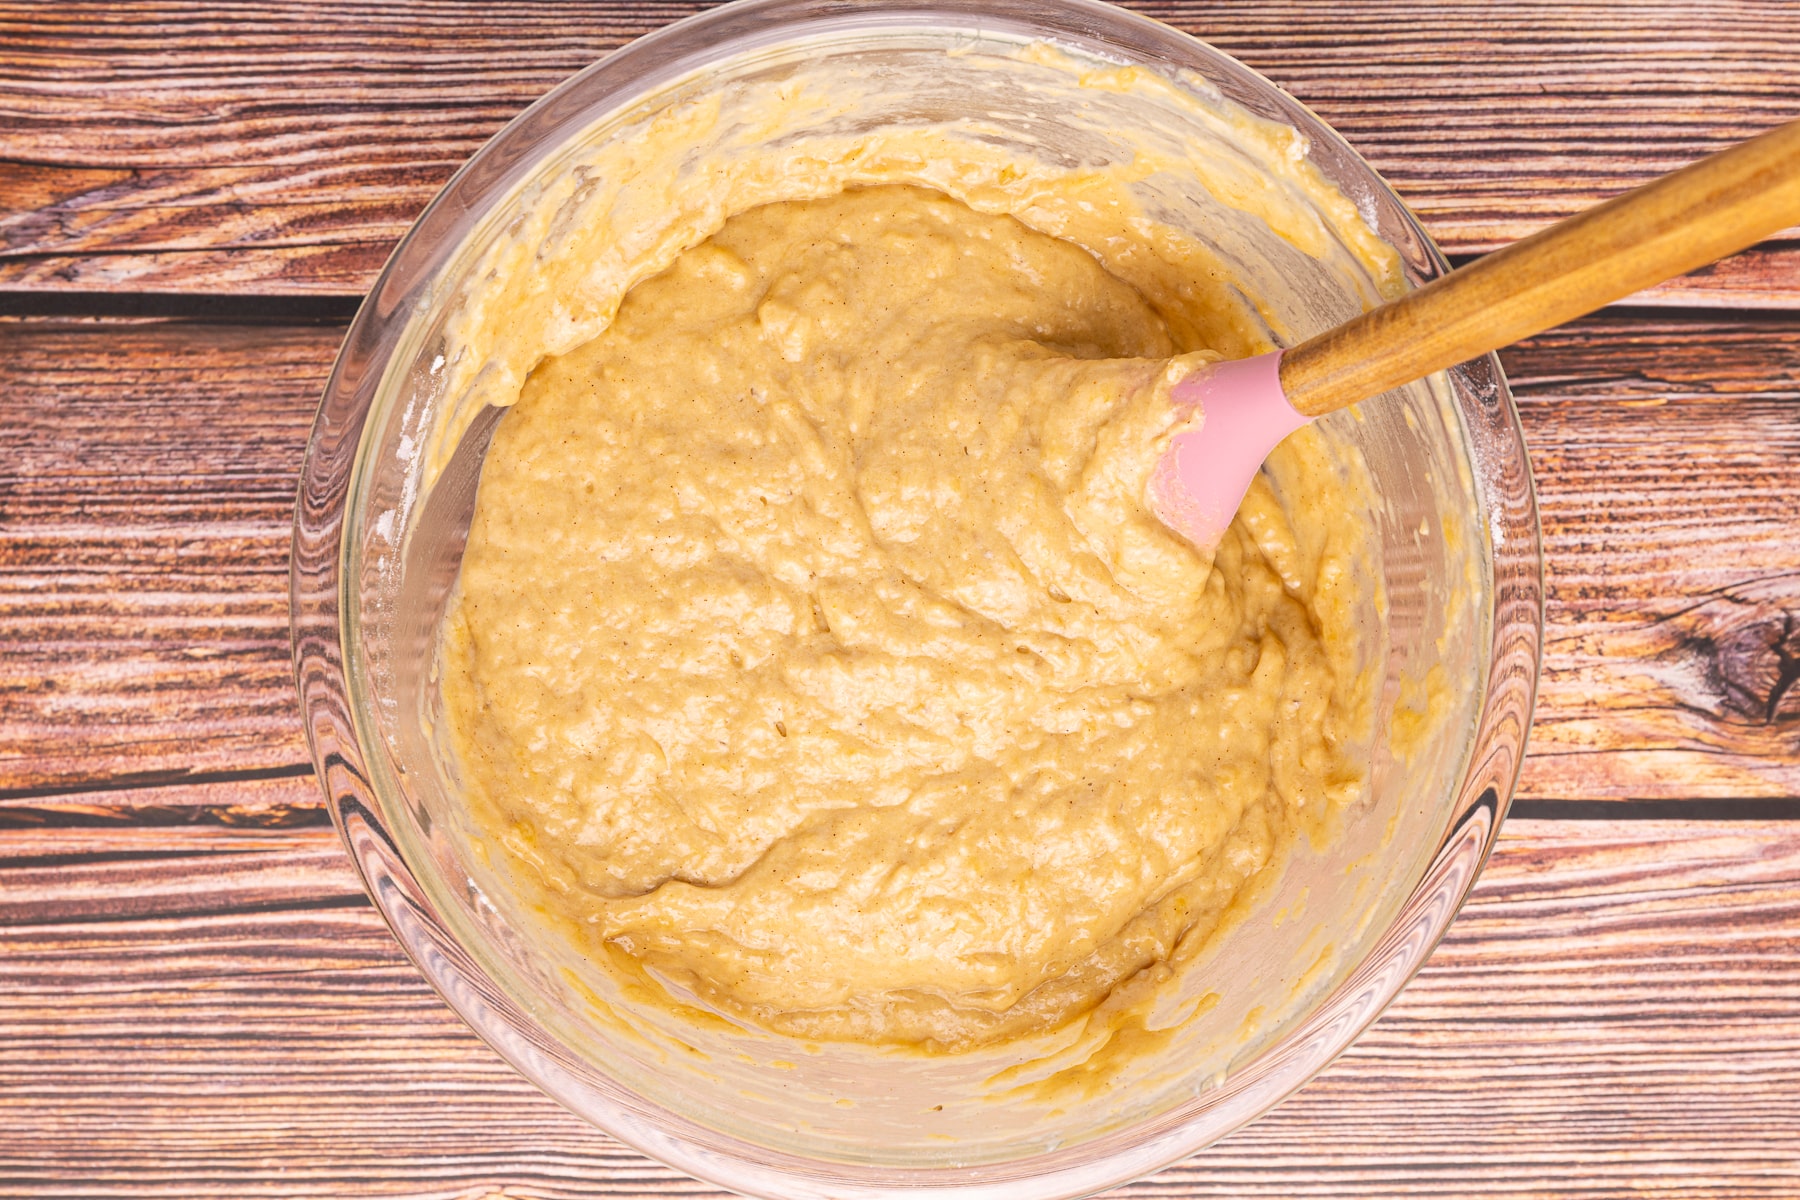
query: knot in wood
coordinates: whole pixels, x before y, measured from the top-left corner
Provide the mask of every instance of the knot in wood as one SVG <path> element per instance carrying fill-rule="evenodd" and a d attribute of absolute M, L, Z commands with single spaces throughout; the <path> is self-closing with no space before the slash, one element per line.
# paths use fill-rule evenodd
<path fill-rule="evenodd" d="M 1684 668 L 1675 674 L 1687 685 L 1680 688 L 1682 702 L 1723 721 L 1773 727 L 1800 737 L 1800 590 L 1800 575 L 1786 575 L 1725 589 L 1710 599 L 1662 622 L 1674 644 L 1657 657 L 1666 663 Z"/>

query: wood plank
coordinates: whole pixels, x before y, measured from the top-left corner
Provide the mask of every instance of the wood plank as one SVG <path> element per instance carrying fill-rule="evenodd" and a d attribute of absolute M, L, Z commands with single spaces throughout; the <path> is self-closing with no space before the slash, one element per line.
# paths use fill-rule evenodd
<path fill-rule="evenodd" d="M 328 829 L 283 834 L 184 829 L 120 831 L 85 854 L 48 834 L 0 833 L 0 1121 L 0 1177 L 9 1195 L 262 1196 L 345 1194 L 428 1197 L 716 1194 L 622 1150 L 535 1092 L 466 1031 L 410 968 L 361 894 Z M 1800 824 L 1603 822 L 1511 822 L 1472 900 L 1425 971 L 1348 1055 L 1275 1113 L 1205 1154 L 1125 1192 L 1137 1196 L 1562 1196 L 1573 1195 L 1790 1196 L 1800 1189 Z"/>
<path fill-rule="evenodd" d="M 1544 673 L 1521 796 L 1594 799 L 1800 796 L 1800 535 L 1800 324 L 1791 319 L 1733 324 L 1679 324 L 1609 317 L 1549 333 L 1503 356 L 1520 405 L 1542 501 L 1549 609 Z"/>
<path fill-rule="evenodd" d="M 287 641 L 286 574 L 293 500 L 307 434 L 340 329 L 188 327 L 110 322 L 48 326 L 0 322 L 0 795 L 50 788 L 161 782 L 212 772 L 292 767 L 307 760 L 296 711 Z"/>
<path fill-rule="evenodd" d="M 239 829 L 217 826 L 166 828 L 136 825 L 101 829 L 9 829 L 0 834 L 0 928 L 193 919 L 206 914 L 356 908 L 368 906 L 334 829 L 328 826 L 295 830 Z"/>
<path fill-rule="evenodd" d="M 0 3 L 0 290 L 161 291 L 361 294 L 417 211 L 488 136 L 550 87 L 629 39 L 707 6 L 686 0 L 505 0 L 451 16 L 427 0 L 325 5 L 289 0 L 226 7 L 141 0 L 95 10 L 12 0 Z M 1624 6 L 1605 0 L 1408 0 L 1348 7 L 1276 0 L 1220 5 L 1188 0 L 1137 0 L 1136 7 L 1236 54 L 1316 109 L 1393 183 L 1452 255 L 1486 251 L 1611 194 L 1800 114 L 1800 8 L 1781 0 L 1649 0 Z M 1792 307 L 1800 301 L 1796 243 L 1792 240 L 1656 295 L 1663 301 Z"/>
<path fill-rule="evenodd" d="M 236 806 L 229 778 L 191 796 L 99 792 L 243 772 L 300 771 L 305 761 L 288 666 L 285 577 L 291 501 L 307 428 L 339 335 L 337 330 L 143 324 L 0 323 L 0 799 L 76 807 Z M 1708 320 L 1631 315 L 1590 320 L 1507 353 L 1538 471 L 1549 565 L 1550 630 L 1542 699 L 1521 796 L 1562 800 L 1800 797 L 1800 472 L 1800 319 Z"/>

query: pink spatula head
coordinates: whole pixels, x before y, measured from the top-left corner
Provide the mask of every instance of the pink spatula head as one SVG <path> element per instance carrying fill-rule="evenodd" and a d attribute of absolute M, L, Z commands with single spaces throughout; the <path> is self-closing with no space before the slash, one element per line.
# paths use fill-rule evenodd
<path fill-rule="evenodd" d="M 1314 419 L 1295 411 L 1283 389 L 1279 374 L 1281 350 L 1252 358 L 1218 363 L 1194 371 L 1171 388 L 1171 401 L 1198 409 L 1199 427 L 1176 435 L 1153 472 L 1149 488 L 1150 505 L 1156 517 L 1203 550 L 1211 552 L 1226 531 L 1262 462 L 1279 442 Z"/>
<path fill-rule="evenodd" d="M 1206 551 L 1215 548 L 1266 455 L 1286 436 L 1312 419 L 1515 342 L 1736 251 L 1800 222 L 1800 121 L 1794 121 L 1545 229 L 1287 350 L 1195 371 L 1170 389 L 1173 403 L 1198 406 L 1200 425 L 1176 435 L 1153 470 L 1148 499 L 1157 517 Z"/>

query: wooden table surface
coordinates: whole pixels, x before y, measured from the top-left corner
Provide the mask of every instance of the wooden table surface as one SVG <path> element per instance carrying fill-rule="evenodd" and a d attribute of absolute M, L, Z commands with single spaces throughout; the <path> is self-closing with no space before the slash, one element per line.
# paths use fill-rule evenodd
<path fill-rule="evenodd" d="M 0 2 L 0 1195 L 552 1197 L 711 1193 L 613 1144 L 534 1091 L 461 1026 L 404 959 L 359 888 L 314 789 L 290 681 L 285 588 L 291 502 L 312 411 L 346 323 L 398 235 L 460 162 L 527 102 L 610 49 L 695 8 L 675 0 L 215 4 Z M 1800 230 L 1503 355 L 1535 458 L 1548 562 L 1548 650 L 1531 757 L 1493 862 L 1441 949 L 1388 1013 L 1339 1063 L 1271 1115 L 1198 1158 L 1127 1190 L 1140 1196 L 1800 1196 Z M 1800 4 L 1790 0 L 1145 1 L 1140 7 L 1239 56 L 1315 108 L 1391 181 L 1454 258 L 1467 259 L 1630 184 L 1800 114 Z"/>

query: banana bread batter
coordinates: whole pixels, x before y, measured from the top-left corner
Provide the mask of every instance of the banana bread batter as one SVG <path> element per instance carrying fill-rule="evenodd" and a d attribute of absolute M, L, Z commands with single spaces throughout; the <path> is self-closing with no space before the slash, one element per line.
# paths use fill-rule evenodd
<path fill-rule="evenodd" d="M 1319 837 L 1362 787 L 1373 679 L 1362 668 L 1365 515 L 1320 435 L 1304 430 L 1280 449 L 1212 560 L 1170 533 L 1144 508 L 1143 484 L 1176 419 L 1165 388 L 1210 353 L 1200 341 L 1080 246 L 920 187 L 876 186 L 745 210 L 629 293 L 601 335 L 535 368 L 488 452 L 442 662 L 447 721 L 476 818 L 549 912 L 594 951 L 728 1017 L 794 1036 L 955 1050 L 1035 1033 L 1077 1017 L 1205 939 L 1301 834 Z"/>

